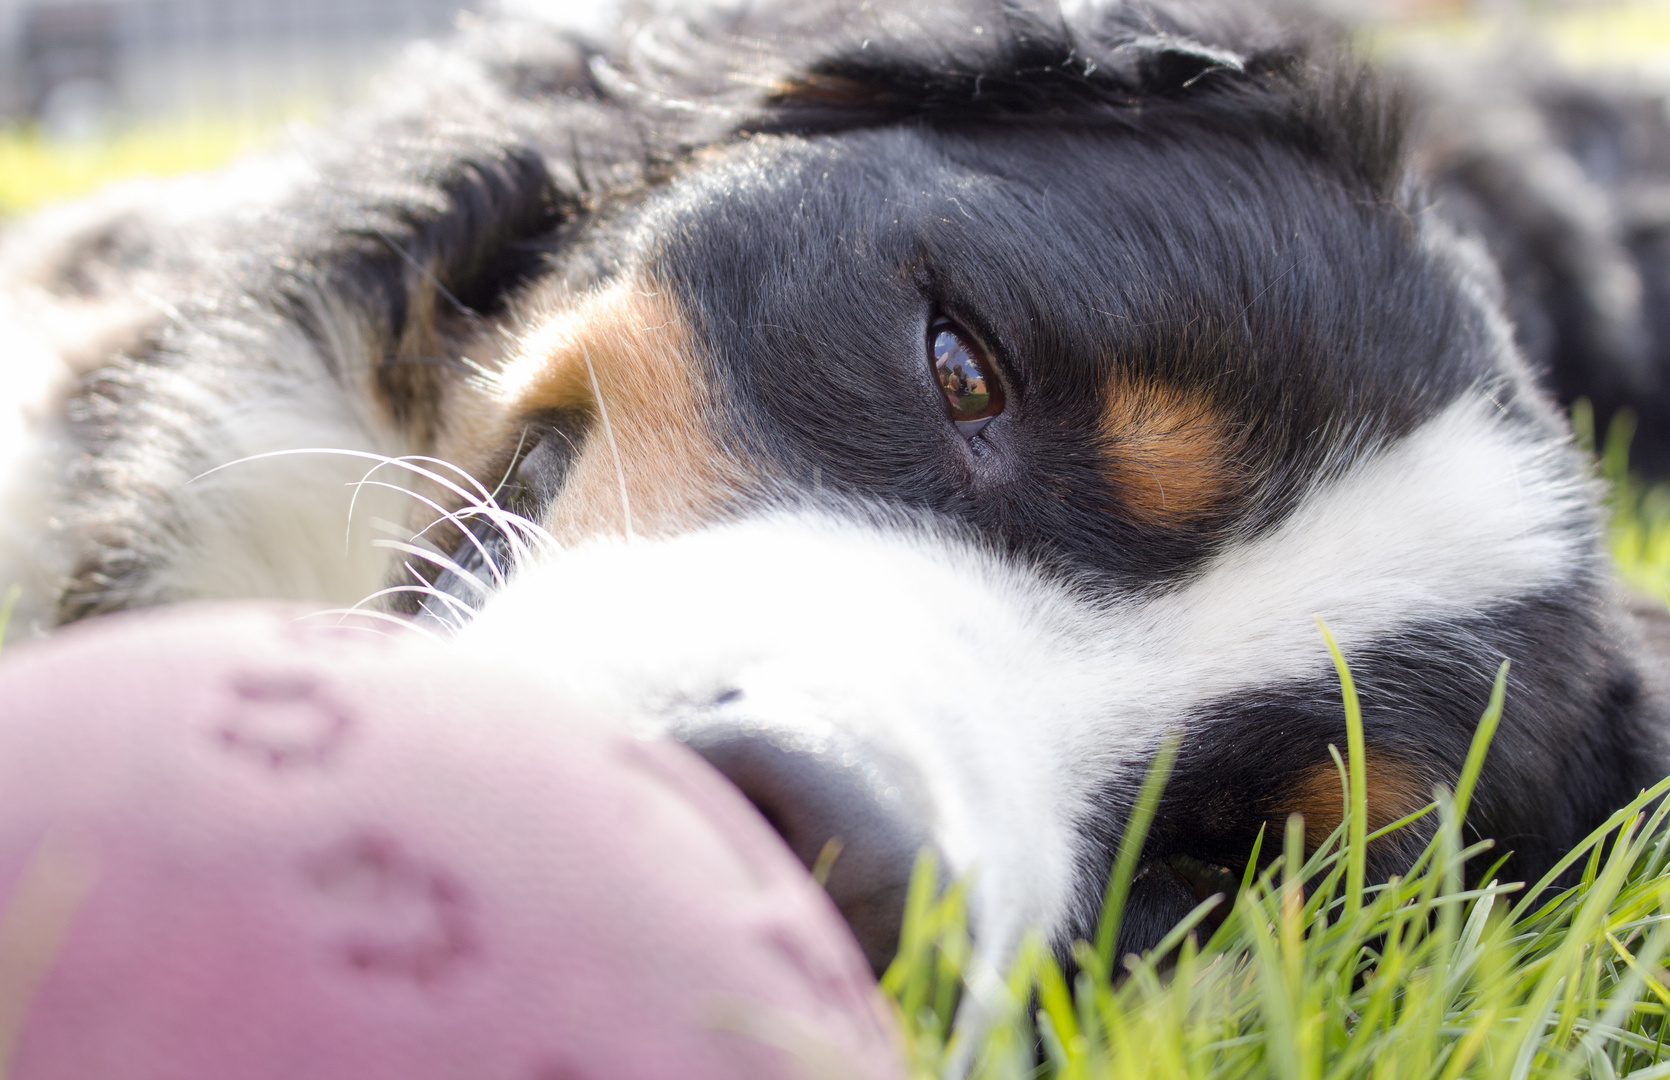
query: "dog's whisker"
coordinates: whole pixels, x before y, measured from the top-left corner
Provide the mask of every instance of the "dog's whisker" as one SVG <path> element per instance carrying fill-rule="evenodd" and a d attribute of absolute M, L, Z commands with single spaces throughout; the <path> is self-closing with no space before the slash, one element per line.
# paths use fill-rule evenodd
<path fill-rule="evenodd" d="M 354 510 L 358 500 L 360 489 L 378 469 L 391 465 L 402 468 L 443 485 L 461 498 L 470 499 L 469 491 L 443 479 L 438 473 L 417 466 L 421 464 L 436 465 L 453 471 L 478 490 L 480 498 L 495 505 L 492 494 L 472 475 L 461 467 L 444 459 L 423 455 L 405 455 L 398 457 L 388 457 L 372 466 L 354 486 L 354 493 L 350 500 L 345 547 L 350 540 Z M 395 490 L 406 490 L 396 486 Z"/>
<path fill-rule="evenodd" d="M 447 602 L 452 606 L 462 608 L 466 619 L 475 615 L 474 609 L 443 592 L 424 585 L 410 584 L 389 586 L 371 593 L 360 601 L 360 605 L 370 605 L 390 596 L 415 594 Z M 357 613 L 364 614 L 375 609 L 367 608 L 357 608 Z"/>
<path fill-rule="evenodd" d="M 353 485 L 344 526 L 344 554 L 351 552 L 353 522 L 361 490 L 367 483 L 375 472 L 386 465 L 394 463 L 395 459 L 386 460 L 372 465 L 370 469 L 363 473 L 359 481 Z"/>
<path fill-rule="evenodd" d="M 428 583 L 410 562 L 402 564 L 415 581 L 411 585 L 390 587 L 407 595 L 416 595 L 431 600 L 438 600 L 453 612 L 453 618 L 447 627 L 455 633 L 462 626 L 473 620 L 477 614 L 477 607 L 460 598 Z M 436 611 L 425 602 L 422 609 L 433 618 Z"/>
<path fill-rule="evenodd" d="M 349 484 L 354 490 L 349 503 L 344 541 L 345 549 L 350 546 L 353 516 L 361 488 L 368 486 L 379 487 L 407 494 L 432 509 L 445 520 L 459 521 L 440 503 L 403 486 L 369 479 L 377 470 L 386 466 L 398 467 L 413 475 L 432 482 L 461 499 L 469 506 L 485 510 L 481 505 L 483 499 L 492 510 L 501 511 L 489 490 L 460 466 L 446 460 L 425 455 L 392 456 L 368 451 L 322 447 L 303 447 L 248 455 L 206 470 L 187 481 L 188 485 L 238 465 L 293 456 L 320 455 L 337 456 L 373 462 L 373 466 L 356 482 Z M 423 464 L 439 466 L 465 478 L 477 490 L 473 491 Z"/>
<path fill-rule="evenodd" d="M 505 561 L 511 565 L 521 564 L 536 558 L 540 552 L 559 546 L 554 537 L 536 523 L 522 516 L 498 507 L 472 506 L 445 513 L 410 537 L 414 540 L 425 538 L 429 531 L 439 525 L 451 524 L 465 534 L 494 572 L 495 583 L 503 585 L 499 564 L 483 546 L 480 538 L 469 525 L 471 519 L 485 519 L 505 546 Z"/>
<path fill-rule="evenodd" d="M 497 506 L 497 497 L 509 483 L 516 470 L 527 442 L 529 427 L 525 424 L 520 433 L 517 445 L 511 456 L 503 476 L 491 492 L 486 495 L 486 501 Z"/>
<path fill-rule="evenodd" d="M 413 539 L 422 537 L 428 529 L 444 522 L 457 526 L 463 534 L 465 541 L 475 548 L 493 575 L 496 584 L 503 585 L 503 576 L 497 569 L 491 554 L 483 540 L 470 530 L 465 522 L 467 516 L 475 514 L 488 514 L 492 511 L 474 508 L 466 514 L 448 509 L 438 502 L 422 494 L 387 482 L 366 480 L 359 483 L 366 486 L 382 487 L 408 495 L 436 513 L 437 520 L 418 533 L 414 534 Z"/>
<path fill-rule="evenodd" d="M 426 455 L 407 455 L 398 460 L 405 462 L 411 462 L 436 466 L 457 473 L 465 484 L 469 485 L 477 493 L 476 502 L 488 505 L 498 505 L 494 493 L 488 489 L 469 471 L 449 460 Z"/>
<path fill-rule="evenodd" d="M 634 533 L 630 503 L 622 459 L 616 442 L 606 406 L 589 349 L 582 345 L 582 353 L 591 385 L 594 399 L 598 408 L 601 426 L 614 463 L 623 514 L 623 532 L 629 542 L 634 539 Z"/>
<path fill-rule="evenodd" d="M 374 546 L 384 549 L 396 551 L 431 563 L 453 573 L 457 578 L 473 587 L 484 597 L 492 595 L 493 589 L 478 576 L 455 561 L 437 552 L 404 542 L 392 540 L 376 540 Z"/>
<path fill-rule="evenodd" d="M 359 481 L 349 485 L 355 488 L 355 494 L 350 502 L 349 515 L 350 537 L 353 508 L 356 504 L 359 488 L 366 486 L 380 487 L 406 494 L 420 501 L 443 518 L 456 521 L 443 505 L 406 487 L 368 479 L 377 469 L 387 465 L 399 467 L 416 476 L 429 480 L 478 509 L 478 499 L 485 495 L 491 501 L 491 493 L 459 466 L 443 459 L 421 456 L 395 457 L 371 452 L 336 448 L 295 448 L 245 456 L 202 472 L 188 480 L 189 484 L 238 465 L 290 456 L 313 455 L 332 455 L 371 461 L 376 464 Z M 433 470 L 422 467 L 415 462 L 427 462 L 443 466 L 468 478 L 480 492 L 474 493 Z M 494 503 L 491 509 L 500 510 Z"/>
<path fill-rule="evenodd" d="M 469 506 L 460 508 L 456 513 L 460 518 L 480 517 L 489 521 L 504 535 L 507 541 L 512 541 L 511 531 L 523 534 L 530 540 L 543 544 L 558 545 L 556 538 L 540 524 L 521 514 L 495 506 Z"/>
<path fill-rule="evenodd" d="M 349 619 L 366 619 L 395 626 L 404 631 L 415 633 L 437 644 L 441 644 L 443 639 L 409 619 L 364 606 L 377 598 L 373 596 L 364 598 L 351 607 L 325 609 L 303 615 L 303 619 L 336 616 L 340 621 L 338 625 L 348 624 Z"/>
<path fill-rule="evenodd" d="M 363 599 L 362 603 L 371 603 L 391 595 L 416 595 L 440 601 L 453 610 L 464 623 L 476 617 L 476 608 L 457 597 L 424 582 L 414 567 L 409 564 L 402 564 L 417 579 L 417 583 L 385 587 Z"/>
<path fill-rule="evenodd" d="M 421 458 L 393 457 L 379 453 L 338 448 L 321 448 L 310 447 L 271 451 L 245 456 L 216 466 L 194 476 L 186 484 L 191 484 L 233 467 L 258 461 L 292 456 L 311 455 L 327 455 L 354 458 L 400 467 L 416 475 L 429 480 L 467 501 L 473 501 L 475 497 L 471 492 L 437 473 L 413 464 L 413 460 L 426 460 Z M 460 467 L 442 462 L 455 470 Z M 439 462 L 441 459 L 427 459 Z"/>

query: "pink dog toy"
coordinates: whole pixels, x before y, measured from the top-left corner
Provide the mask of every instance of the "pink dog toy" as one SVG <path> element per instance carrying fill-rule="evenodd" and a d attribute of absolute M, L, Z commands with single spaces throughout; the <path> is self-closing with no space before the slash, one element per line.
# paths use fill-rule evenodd
<path fill-rule="evenodd" d="M 275 607 L 223 605 L 99 620 L 38 644 L 9 647 L 0 662 L 0 1073 L 12 1080 L 724 1080 L 903 1076 L 893 1035 L 862 956 L 831 905 L 750 805 L 694 754 L 675 744 L 641 742 L 559 704 L 525 673 L 464 666 L 437 647 Z"/>

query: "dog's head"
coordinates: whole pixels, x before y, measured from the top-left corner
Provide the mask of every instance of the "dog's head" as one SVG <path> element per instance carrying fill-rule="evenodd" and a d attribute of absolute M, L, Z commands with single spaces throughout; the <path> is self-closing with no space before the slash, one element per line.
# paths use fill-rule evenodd
<path fill-rule="evenodd" d="M 1058 946 L 1091 932 L 1135 791 L 1168 732 L 1183 743 L 1129 900 L 1123 946 L 1146 946 L 1245 861 L 1261 828 L 1300 813 L 1315 844 L 1341 819 L 1334 745 L 1345 746 L 1339 687 L 1315 619 L 1327 620 L 1364 696 L 1370 824 L 1398 820 L 1455 777 L 1501 658 L 1516 660 L 1508 710 L 1475 804 L 1475 822 L 1536 866 L 1629 787 L 1631 673 L 1607 643 L 1593 492 L 1559 419 L 1523 370 L 1483 249 L 1450 230 L 1407 168 L 1395 95 L 1331 46 L 1229 7 L 1114 5 L 1064 15 L 977 4 L 847 12 L 810 27 L 758 14 L 700 38 L 649 30 L 611 50 L 493 38 L 447 108 L 491 112 L 509 136 L 434 124 L 413 168 L 431 194 L 330 226 L 308 271 L 274 279 L 301 321 L 350 306 L 389 341 L 373 382 L 394 417 L 481 483 L 422 606 L 469 647 L 542 670 L 574 696 L 647 731 L 675 733 L 736 780 L 808 863 L 833 855 L 829 887 L 878 967 L 892 954 L 908 875 L 923 846 L 970 880 L 975 935 L 999 955 L 1036 925 Z M 474 373 L 451 382 L 416 357 L 462 354 Z M 1394 838 L 1374 850 L 1382 873 L 1406 854 Z"/>
<path fill-rule="evenodd" d="M 731 133 L 671 162 L 658 181 L 591 208 L 567 228 L 514 307 L 514 334 L 479 383 L 485 401 L 448 449 L 552 539 L 522 546 L 477 528 L 427 608 L 461 627 L 462 642 L 545 670 L 583 700 L 691 744 L 740 784 L 808 863 L 839 848 L 828 884 L 878 966 L 890 956 L 913 858 L 926 845 L 972 882 L 975 932 L 999 953 L 1036 925 L 1059 944 L 1091 932 L 1132 797 L 1165 734 L 1181 733 L 1183 750 L 1134 888 L 1124 944 L 1145 946 L 1246 860 L 1260 828 L 1301 812 L 1313 843 L 1340 821 L 1340 783 L 1328 746 L 1344 744 L 1339 690 L 1315 618 L 1325 618 L 1353 663 L 1367 703 L 1370 823 L 1381 826 L 1418 808 L 1457 770 L 1501 655 L 1526 661 L 1481 811 L 1534 838 L 1562 813 L 1525 786 L 1561 776 L 1558 742 L 1582 743 L 1609 670 L 1539 672 L 1538 646 L 1591 621 L 1596 574 L 1590 493 L 1548 407 L 1527 382 L 1481 261 L 1430 209 L 1402 163 L 1397 103 L 1350 62 L 1259 26 L 1197 23 L 1122 8 L 1053 21 L 986 9 L 949 18 L 879 19 L 768 84 L 747 110 L 594 63 L 619 94 L 724 116 Z"/>

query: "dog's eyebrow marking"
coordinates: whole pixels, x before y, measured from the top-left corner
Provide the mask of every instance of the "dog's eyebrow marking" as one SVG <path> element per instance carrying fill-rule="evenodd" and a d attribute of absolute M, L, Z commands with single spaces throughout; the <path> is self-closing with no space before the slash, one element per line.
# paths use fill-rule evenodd
<path fill-rule="evenodd" d="M 528 415 L 540 411 L 584 412 L 607 422 L 606 438 L 583 440 L 561 490 L 542 523 L 561 542 L 571 542 L 598 534 L 664 535 L 714 519 L 720 506 L 747 478 L 737 458 L 721 445 L 713 422 L 719 411 L 690 325 L 664 289 L 630 278 L 564 304 L 550 303 L 550 313 L 541 319 L 537 313 L 517 352 L 494 381 L 495 394 L 514 415 Z"/>
<path fill-rule="evenodd" d="M 1113 481 L 1125 506 L 1141 519 L 1163 523 L 1180 523 L 1215 509 L 1233 488 L 1233 440 L 1229 423 L 1205 397 L 1141 377 L 1120 375 L 1111 384 L 1099 419 L 1106 474 Z"/>
<path fill-rule="evenodd" d="M 1431 781 L 1410 764 L 1388 754 L 1370 749 L 1365 760 L 1367 787 L 1368 828 L 1372 832 L 1415 812 L 1432 801 Z M 1337 766 L 1330 761 L 1307 769 L 1297 777 L 1288 796 L 1275 807 L 1280 818 L 1295 813 L 1303 815 L 1305 843 L 1308 850 L 1315 850 L 1335 831 L 1342 819 L 1343 804 L 1341 783 Z"/>

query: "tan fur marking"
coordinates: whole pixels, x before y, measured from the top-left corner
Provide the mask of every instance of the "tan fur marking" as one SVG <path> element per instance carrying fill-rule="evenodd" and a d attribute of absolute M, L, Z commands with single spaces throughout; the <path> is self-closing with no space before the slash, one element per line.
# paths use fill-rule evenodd
<path fill-rule="evenodd" d="M 857 79 L 820 73 L 807 73 L 767 83 L 768 101 L 774 105 L 797 104 L 851 108 L 879 107 L 895 100 L 897 96 L 884 89 Z"/>
<path fill-rule="evenodd" d="M 1371 753 L 1366 760 L 1368 831 L 1372 832 L 1418 810 L 1431 801 L 1431 782 L 1406 763 Z M 1337 766 L 1331 761 L 1308 770 L 1299 778 L 1291 796 L 1279 807 L 1283 816 L 1298 812 L 1304 817 L 1306 846 L 1313 850 L 1330 836 L 1342 821 L 1343 797 Z"/>
<path fill-rule="evenodd" d="M 747 477 L 737 460 L 718 444 L 708 421 L 717 411 L 688 325 L 664 291 L 640 280 L 629 280 L 588 296 L 536 326 L 500 378 L 500 393 L 512 412 L 523 416 L 539 410 L 572 409 L 593 413 L 593 425 L 544 524 L 563 543 L 598 534 L 666 535 L 713 519 L 728 497 Z"/>
<path fill-rule="evenodd" d="M 1119 489 L 1126 506 L 1141 517 L 1163 523 L 1181 522 L 1213 510 L 1229 492 L 1234 474 L 1231 467 L 1232 441 L 1226 421 L 1206 398 L 1148 379 L 1123 377 L 1114 384 L 1100 418 L 1109 473 Z"/>

